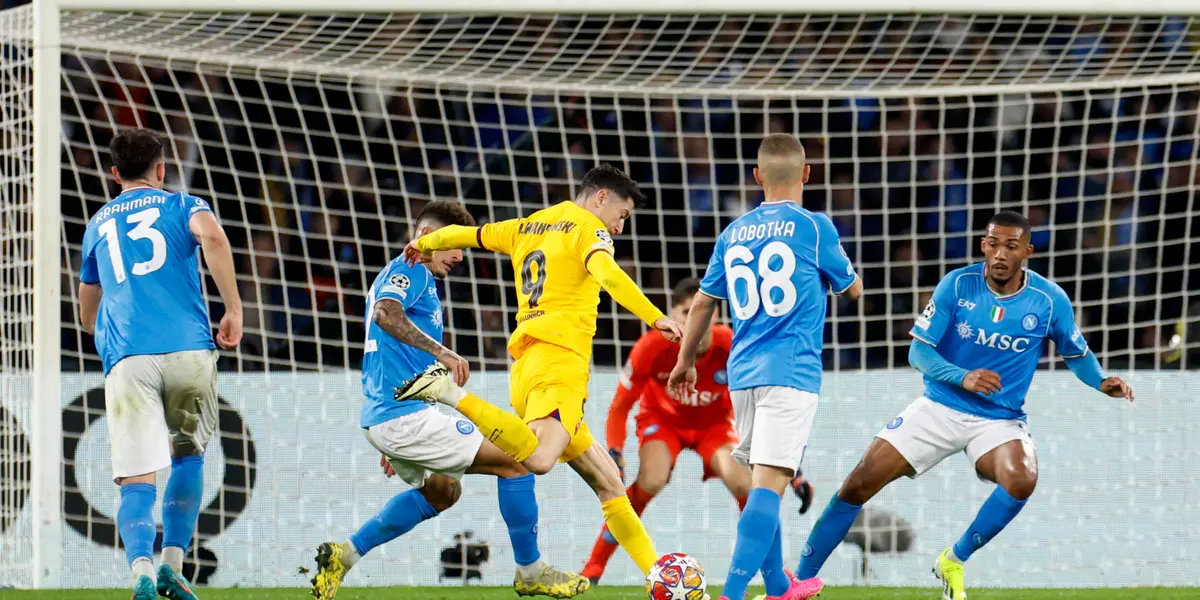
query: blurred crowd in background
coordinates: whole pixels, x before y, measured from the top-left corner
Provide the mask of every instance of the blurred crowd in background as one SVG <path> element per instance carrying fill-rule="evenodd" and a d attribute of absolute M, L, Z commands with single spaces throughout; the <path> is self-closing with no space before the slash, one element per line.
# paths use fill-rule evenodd
<path fill-rule="evenodd" d="M 1200 332 L 1187 300 L 1200 285 L 1196 194 L 1200 184 L 1197 108 L 1200 85 L 1184 84 L 1063 91 L 1038 90 L 899 98 L 852 94 L 777 98 L 740 94 L 501 93 L 493 90 L 391 84 L 233 73 L 78 53 L 64 54 L 62 206 L 71 273 L 77 273 L 78 247 L 88 217 L 118 191 L 109 177 L 106 146 L 115 127 L 149 126 L 168 137 L 168 187 L 210 199 L 234 245 L 246 315 L 247 339 L 229 366 L 240 370 L 357 368 L 361 360 L 365 289 L 409 237 L 408 221 L 430 198 L 460 198 L 481 223 L 515 217 L 571 197 L 584 172 L 601 161 L 615 163 L 642 185 L 649 199 L 617 241 L 617 257 L 660 306 L 667 306 L 665 291 L 679 277 L 702 274 L 718 231 L 761 201 L 751 174 L 760 137 L 769 132 L 794 132 L 806 146 L 813 174 L 801 203 L 831 216 L 867 287 L 859 303 L 831 302 L 825 363 L 829 369 L 903 367 L 912 320 L 944 272 L 979 259 L 978 237 L 987 219 L 1001 208 L 1019 210 L 1033 223 L 1031 268 L 1056 280 L 1075 301 L 1088 342 L 1110 367 L 1196 368 L 1178 348 Z M 457 351 L 487 368 L 502 368 L 516 307 L 511 267 L 504 258 L 474 251 L 446 284 L 448 337 Z M 1186 28 L 1161 19 L 1120 29 L 1076 27 L 1033 59 L 1083 70 L 1109 64 L 1135 36 L 1142 54 L 1192 53 Z M 617 366 L 641 332 L 641 323 L 603 298 L 595 349 L 596 365 Z M 840 26 L 835 19 L 820 35 L 822 52 L 832 52 L 841 72 L 853 68 L 845 48 L 874 49 L 890 35 L 887 24 Z M 77 328 L 71 298 L 63 298 L 65 370 L 97 369 L 91 339 Z M 945 70 L 961 59 L 936 33 L 911 42 L 933 48 L 921 54 Z M 739 77 L 753 66 L 714 59 L 706 76 L 715 81 Z M 898 55 L 881 49 L 852 58 L 867 66 Z M 718 24 L 702 34 L 709 40 L 739 34 Z M 1030 34 L 1055 40 L 1053 27 Z"/>

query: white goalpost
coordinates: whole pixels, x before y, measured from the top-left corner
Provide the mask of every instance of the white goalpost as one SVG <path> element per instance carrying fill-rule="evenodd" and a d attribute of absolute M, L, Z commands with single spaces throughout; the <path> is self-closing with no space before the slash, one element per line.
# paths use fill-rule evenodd
<path fill-rule="evenodd" d="M 969 4 L 944 0 L 673 2 L 516 0 L 496 7 L 479 1 L 37 0 L 0 16 L 0 587 L 113 587 L 124 564 L 114 526 L 116 490 L 109 479 L 99 366 L 92 339 L 78 328 L 75 304 L 81 235 L 91 214 L 113 195 L 106 144 L 117 127 L 142 126 L 164 134 L 169 187 L 209 199 L 233 242 L 246 316 L 246 341 L 221 361 L 221 432 L 206 461 L 206 502 L 190 559 L 210 586 L 304 586 L 296 573 L 317 543 L 346 536 L 396 490 L 376 469 L 371 449 L 357 432 L 364 290 L 409 237 L 408 222 L 428 200 L 459 199 L 481 223 L 515 217 L 571 197 L 587 168 L 608 161 L 630 172 L 651 198 L 616 243 L 618 259 L 661 307 L 676 279 L 702 274 L 718 232 L 759 202 L 750 170 L 764 133 L 790 132 L 804 141 L 814 172 L 802 202 L 832 217 L 868 288 L 861 303 L 831 303 L 821 415 L 803 467 L 826 499 L 876 431 L 922 390 L 907 363 L 908 329 L 943 273 L 975 259 L 978 231 L 996 210 L 1019 210 L 1033 223 L 1034 268 L 1068 289 L 1084 334 L 1109 370 L 1132 371 L 1142 405 L 1130 412 L 1085 389 L 1048 353 L 1029 405 L 1044 481 L 1000 552 L 980 554 L 982 586 L 1195 585 L 1200 485 L 1190 476 L 1199 428 L 1186 400 L 1200 387 L 1195 347 L 1200 316 L 1200 204 L 1200 5 L 1176 1 L 1020 0 Z M 826 569 L 834 584 L 923 585 L 930 552 L 956 537 L 988 490 L 956 463 L 881 495 L 865 538 L 908 536 L 912 547 L 883 546 L 867 570 L 852 544 L 843 544 Z M 515 326 L 511 268 L 503 257 L 472 251 L 443 285 L 447 341 L 472 362 L 474 391 L 507 407 L 505 339 Z M 356 586 L 476 582 L 442 571 L 441 551 L 467 530 L 491 547 L 478 581 L 505 585 L 511 561 L 491 482 L 464 481 L 464 503 L 355 569 Z M 686 455 L 667 490 L 650 505 L 645 521 L 660 550 L 693 553 L 715 574 L 728 564 L 737 506 L 718 483 L 701 484 L 699 461 Z M 590 493 L 562 469 L 539 481 L 544 551 L 564 568 L 579 569 L 602 523 Z M 638 320 L 604 298 L 586 418 L 600 431 L 623 359 L 642 330 Z M 787 504 L 785 560 L 792 565 L 814 520 Z M 618 556 L 605 583 L 637 583 L 636 568 Z M 1142 502 L 1175 506 L 1178 513 L 1140 512 Z M 215 318 L 220 299 L 205 280 Z"/>

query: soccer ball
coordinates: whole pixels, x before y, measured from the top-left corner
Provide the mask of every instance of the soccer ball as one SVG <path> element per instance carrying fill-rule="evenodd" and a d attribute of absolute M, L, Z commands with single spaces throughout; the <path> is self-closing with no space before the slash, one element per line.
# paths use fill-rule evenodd
<path fill-rule="evenodd" d="M 683 553 L 672 553 L 663 556 L 652 566 L 646 580 L 646 590 L 650 600 L 703 600 L 706 596 L 706 582 L 703 569 L 697 560 Z"/>

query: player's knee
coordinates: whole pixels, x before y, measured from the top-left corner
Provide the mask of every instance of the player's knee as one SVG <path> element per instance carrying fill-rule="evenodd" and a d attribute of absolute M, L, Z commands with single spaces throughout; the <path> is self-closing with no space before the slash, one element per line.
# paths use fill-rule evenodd
<path fill-rule="evenodd" d="M 669 483 L 671 476 L 671 472 L 669 469 L 661 472 L 653 472 L 647 473 L 643 472 L 639 472 L 636 482 L 637 486 L 647 494 L 653 496 L 658 494 Z"/>
<path fill-rule="evenodd" d="M 460 482 L 452 478 L 434 475 L 428 478 L 420 491 L 425 500 L 439 512 L 444 512 L 457 503 L 461 496 L 462 490 Z"/>
<path fill-rule="evenodd" d="M 557 457 L 553 456 L 548 453 L 535 451 L 530 457 L 525 460 L 522 464 L 528 471 L 536 475 L 544 475 L 550 472 L 557 462 Z"/>
<path fill-rule="evenodd" d="M 1010 496 L 1017 500 L 1024 501 L 1031 497 L 1037 487 L 1038 476 L 1036 466 L 1017 464 L 1003 469 L 997 478 L 1000 484 Z"/>
<path fill-rule="evenodd" d="M 738 498 L 745 497 L 750 493 L 751 482 L 749 477 L 743 475 L 726 473 L 722 476 L 724 483 L 732 495 Z"/>
<path fill-rule="evenodd" d="M 878 491 L 878 485 L 872 479 L 870 473 L 862 469 L 855 469 L 847 478 L 838 492 L 837 497 L 844 502 L 854 505 L 862 505 L 869 501 Z"/>

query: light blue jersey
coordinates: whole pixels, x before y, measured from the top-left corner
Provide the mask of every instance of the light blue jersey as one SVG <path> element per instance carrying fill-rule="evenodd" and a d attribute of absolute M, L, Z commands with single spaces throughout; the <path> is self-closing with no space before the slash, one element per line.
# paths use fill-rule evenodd
<path fill-rule="evenodd" d="M 443 332 L 443 313 L 435 282 L 429 269 L 423 265 L 408 266 L 400 256 L 389 263 L 377 277 L 368 292 L 366 318 L 367 337 L 362 369 L 362 380 L 365 400 L 361 413 L 361 427 L 366 428 L 424 409 L 433 409 L 431 405 L 419 400 L 395 401 L 395 390 L 414 376 L 421 373 L 436 360 L 434 356 L 397 340 L 372 321 L 377 301 L 388 299 L 398 302 L 403 306 L 410 321 L 431 338 L 441 343 Z"/>
<path fill-rule="evenodd" d="M 1023 405 L 1047 339 L 1054 340 L 1060 355 L 1067 359 L 1085 356 L 1089 352 L 1086 340 L 1076 325 L 1071 302 L 1061 287 L 1027 268 L 1023 272 L 1025 280 L 1019 291 L 1007 296 L 998 296 L 988 286 L 985 279 L 985 263 L 979 263 L 952 271 L 942 279 L 910 333 L 914 337 L 935 347 L 939 355 L 954 365 L 967 370 L 986 369 L 996 372 L 1001 377 L 1002 391 L 990 397 L 925 377 L 926 395 L 929 399 L 959 411 L 989 419 L 1025 419 Z"/>
<path fill-rule="evenodd" d="M 822 377 L 822 352 L 828 288 L 840 294 L 855 282 L 855 272 L 831 220 L 825 215 L 811 212 L 790 201 L 763 204 L 734 222 L 720 234 L 701 287 L 702 292 L 715 298 L 728 299 L 733 317 L 733 344 L 728 363 L 729 389 L 737 390 L 763 386 L 784 386 L 819 394 Z"/>
<path fill-rule="evenodd" d="M 128 190 L 106 204 L 89 221 L 83 238 L 80 280 L 86 284 L 99 284 L 103 291 L 95 326 L 95 342 L 106 375 L 122 358 L 137 355 L 151 355 L 215 348 L 206 304 L 202 293 L 197 254 L 199 245 L 189 227 L 190 218 L 198 212 L 212 210 L 204 200 L 193 196 L 146 187 Z"/>

